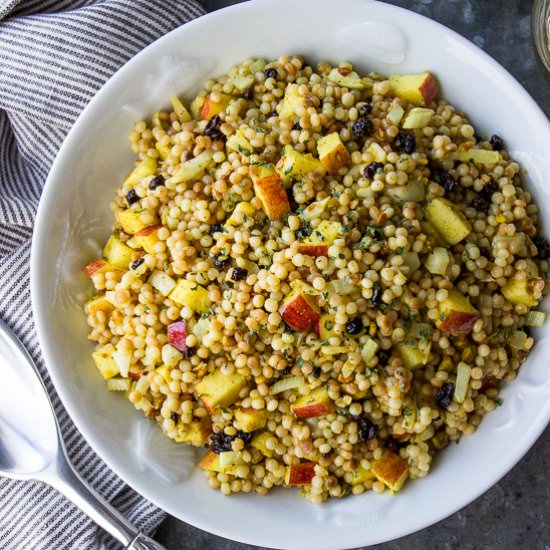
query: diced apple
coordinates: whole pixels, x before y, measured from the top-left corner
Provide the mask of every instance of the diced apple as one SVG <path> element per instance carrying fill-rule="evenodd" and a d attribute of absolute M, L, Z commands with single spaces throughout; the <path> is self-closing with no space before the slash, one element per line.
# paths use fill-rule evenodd
<path fill-rule="evenodd" d="M 114 346 L 110 343 L 101 347 L 92 353 L 92 356 L 96 366 L 104 379 L 110 379 L 120 374 L 119 368 L 113 357 L 116 350 Z"/>
<path fill-rule="evenodd" d="M 374 142 L 367 147 L 366 152 L 372 155 L 374 161 L 384 163 L 386 160 L 386 152 L 378 143 Z"/>
<path fill-rule="evenodd" d="M 194 281 L 183 279 L 179 279 L 175 287 L 170 293 L 169 298 L 176 302 L 181 306 L 186 306 L 199 313 L 206 313 L 208 310 L 211 304 L 209 297 L 208 290 Z"/>
<path fill-rule="evenodd" d="M 426 218 L 433 226 L 436 230 L 445 240 L 449 244 L 454 245 L 461 241 L 468 236 L 471 231 L 471 225 L 461 212 L 457 210 L 451 202 L 442 198 L 434 198 L 425 208 L 425 214 Z"/>
<path fill-rule="evenodd" d="M 430 273 L 440 275 L 445 275 L 451 260 L 451 256 L 447 249 L 440 247 L 435 247 L 431 253 L 427 256 L 425 263 L 426 268 Z"/>
<path fill-rule="evenodd" d="M 115 235 L 111 235 L 104 247 L 103 253 L 108 263 L 112 265 L 113 267 L 126 270 L 132 260 L 133 255 L 133 251 Z"/>
<path fill-rule="evenodd" d="M 405 366 L 411 370 L 422 366 L 426 364 L 427 360 L 426 354 L 419 348 L 415 340 L 407 340 L 409 341 L 397 344 L 397 350 Z"/>
<path fill-rule="evenodd" d="M 120 375 L 123 377 L 128 377 L 129 370 L 132 363 L 132 351 L 129 349 L 121 345 L 121 341 L 116 347 L 116 349 L 112 356 L 117 365 L 119 369 Z"/>
<path fill-rule="evenodd" d="M 279 312 L 286 324 L 296 331 L 303 331 L 307 330 L 314 325 L 319 319 L 318 307 L 313 297 L 301 288 L 296 288 L 287 296 L 279 310 Z"/>
<path fill-rule="evenodd" d="M 319 159 L 314 157 L 308 153 L 301 153 L 297 151 L 290 145 L 286 145 L 283 152 L 283 155 L 276 165 L 276 169 L 280 176 L 283 182 L 287 183 L 294 179 L 300 179 L 313 172 L 324 175 L 326 171 Z"/>
<path fill-rule="evenodd" d="M 239 408 L 234 412 L 235 422 L 235 426 L 236 428 L 245 432 L 252 432 L 264 428 L 267 422 L 267 410 L 258 410 L 251 408 Z"/>
<path fill-rule="evenodd" d="M 464 334 L 470 332 L 475 322 L 480 316 L 479 312 L 472 306 L 469 299 L 454 288 L 448 290 L 448 297 L 443 301 L 438 303 L 439 309 L 439 315 L 436 321 L 436 326 L 440 329 L 455 335 Z"/>
<path fill-rule="evenodd" d="M 397 201 L 408 202 L 406 201 L 420 202 L 424 200 L 426 192 L 426 188 L 422 182 L 418 180 L 409 182 L 405 185 L 401 186 L 388 187 L 387 190 L 388 194 Z"/>
<path fill-rule="evenodd" d="M 379 459 L 374 461 L 372 465 L 372 472 L 377 479 L 379 481 L 383 483 L 394 493 L 398 492 L 402 487 L 408 475 L 408 468 L 407 463 L 396 454 L 388 451 Z"/>
<path fill-rule="evenodd" d="M 408 267 L 409 270 L 408 273 L 409 276 L 419 269 L 421 264 L 420 259 L 418 253 L 409 251 L 402 254 L 404 265 Z"/>
<path fill-rule="evenodd" d="M 366 364 L 373 358 L 378 350 L 379 346 L 376 341 L 369 337 L 365 343 L 361 348 L 361 356 Z"/>
<path fill-rule="evenodd" d="M 335 68 L 330 71 L 327 78 L 342 87 L 345 87 L 351 89 L 363 89 L 368 85 L 356 72 L 352 71 L 350 72 L 346 70 L 339 68 Z"/>
<path fill-rule="evenodd" d="M 396 96 L 416 105 L 425 106 L 433 102 L 438 95 L 439 89 L 437 82 L 433 75 L 429 72 L 419 74 L 391 75 L 389 80 L 392 93 Z"/>
<path fill-rule="evenodd" d="M 159 242 L 158 231 L 164 226 L 160 225 L 154 225 L 146 228 L 136 233 L 134 237 L 138 243 L 147 253 L 151 254 L 155 254 L 155 245 Z"/>
<path fill-rule="evenodd" d="M 131 380 L 127 378 L 111 378 L 107 380 L 107 387 L 108 391 L 122 392 L 126 392 L 130 390 L 131 386 Z"/>
<path fill-rule="evenodd" d="M 172 107 L 176 115 L 181 123 L 187 122 L 191 120 L 191 115 L 183 103 L 176 95 L 171 97 L 171 101 Z"/>
<path fill-rule="evenodd" d="M 299 245 L 299 252 L 306 255 L 314 257 L 328 256 L 328 244 L 315 244 L 308 242 L 309 238 Z"/>
<path fill-rule="evenodd" d="M 226 407 L 234 403 L 239 398 L 239 393 L 246 383 L 245 377 L 236 373 L 225 375 L 219 370 L 211 374 L 205 376 L 195 387 L 196 392 L 209 411 L 213 414 L 218 407 Z"/>
<path fill-rule="evenodd" d="M 209 451 L 198 464 L 199 467 L 206 470 L 237 476 L 239 475 L 239 467 L 245 463 L 240 452 L 228 451 L 217 454 L 212 451 Z"/>
<path fill-rule="evenodd" d="M 296 416 L 300 418 L 308 418 L 328 415 L 333 409 L 333 404 L 328 395 L 326 388 L 322 387 L 319 387 L 311 392 L 299 398 L 291 407 Z"/>
<path fill-rule="evenodd" d="M 351 483 L 352 486 L 359 485 L 373 479 L 374 475 L 371 470 L 364 469 L 360 465 L 353 470 L 353 477 Z"/>
<path fill-rule="evenodd" d="M 123 183 L 123 186 L 133 187 L 139 183 L 141 179 L 151 176 L 155 174 L 157 170 L 157 160 L 147 156 L 137 163 L 135 167 L 126 178 Z"/>
<path fill-rule="evenodd" d="M 262 204 L 263 208 L 270 220 L 276 220 L 290 212 L 290 206 L 286 192 L 281 183 L 281 178 L 272 167 L 257 167 L 257 170 L 252 172 L 255 194 Z"/>
<path fill-rule="evenodd" d="M 224 451 L 219 454 L 219 459 L 220 465 L 224 472 L 229 472 L 233 471 L 240 465 L 244 464 L 244 461 L 240 452 L 236 451 Z"/>
<path fill-rule="evenodd" d="M 210 120 L 212 117 L 225 111 L 229 104 L 231 97 L 225 94 L 221 94 L 220 102 L 213 102 L 211 95 L 207 96 L 205 99 L 201 109 L 200 114 L 202 120 Z"/>
<path fill-rule="evenodd" d="M 181 352 L 176 348 L 169 343 L 163 345 L 161 349 L 161 355 L 162 361 L 167 368 L 170 369 L 177 367 L 183 356 Z M 169 382 L 172 380 L 166 380 Z"/>
<path fill-rule="evenodd" d="M 301 253 L 316 257 L 328 255 L 328 248 L 334 241 L 339 234 L 340 230 L 342 227 L 341 223 L 323 220 L 313 232 L 300 243 L 299 250 Z"/>
<path fill-rule="evenodd" d="M 228 82 L 234 86 L 238 92 L 244 92 L 253 85 L 254 81 L 254 77 L 250 75 L 236 75 L 236 76 L 229 78 Z"/>
<path fill-rule="evenodd" d="M 172 380 L 171 375 L 171 371 L 172 367 L 169 368 L 167 365 L 162 365 L 154 370 L 154 374 L 156 375 L 160 375 L 164 380 L 166 384 L 170 384 Z"/>
<path fill-rule="evenodd" d="M 327 197 L 323 199 L 312 203 L 304 209 L 301 215 L 302 219 L 309 222 L 321 216 L 325 210 L 331 197 Z"/>
<path fill-rule="evenodd" d="M 310 485 L 315 474 L 315 469 L 316 463 L 312 462 L 306 462 L 304 463 L 296 464 L 288 466 L 285 477 L 285 483 L 288 485 Z"/>
<path fill-rule="evenodd" d="M 399 105 L 397 106 L 392 108 L 388 113 L 387 117 L 386 117 L 393 125 L 398 126 L 401 121 L 405 113 L 404 109 L 400 106 Z"/>
<path fill-rule="evenodd" d="M 110 265 L 107 261 L 102 258 L 99 258 L 94 260 L 84 267 L 82 271 L 86 275 L 91 278 L 95 275 L 104 273 L 108 271 L 114 270 L 114 267 Z"/>
<path fill-rule="evenodd" d="M 329 313 L 323 313 L 320 317 L 315 330 L 320 339 L 327 340 L 331 337 L 337 335 L 334 331 L 335 322 L 334 319 L 334 315 Z"/>
<path fill-rule="evenodd" d="M 351 158 L 347 149 L 342 142 L 338 133 L 334 132 L 320 138 L 317 143 L 317 148 L 320 161 L 325 169 L 330 173 L 335 173 L 342 167 L 346 166 L 350 162 Z"/>
<path fill-rule="evenodd" d="M 185 443 L 197 447 L 203 447 L 207 444 L 209 436 L 212 432 L 212 425 L 209 417 L 204 417 L 203 419 L 186 424 L 178 423 L 177 427 L 178 435 L 173 439 L 177 442 Z"/>
<path fill-rule="evenodd" d="M 288 84 L 286 88 L 279 113 L 281 118 L 290 118 L 296 114 L 296 110 L 300 107 L 305 108 L 305 98 L 299 92 L 299 85 L 295 84 Z"/>
<path fill-rule="evenodd" d="M 429 125 L 430 122 L 435 113 L 432 109 L 417 107 L 410 110 L 407 114 L 403 122 L 402 128 L 407 129 L 420 129 L 424 128 Z"/>
<path fill-rule="evenodd" d="M 210 450 L 204 455 L 198 463 L 197 466 L 202 469 L 215 472 L 222 473 L 223 471 L 219 462 L 219 455 Z"/>
<path fill-rule="evenodd" d="M 447 156 L 447 159 L 454 161 L 466 162 L 471 161 L 482 166 L 493 166 L 499 163 L 502 159 L 501 154 L 497 151 L 481 149 L 470 149 L 466 151 L 461 151 L 461 150 L 454 152 Z"/>
<path fill-rule="evenodd" d="M 252 153 L 254 149 L 246 137 L 239 133 L 231 135 L 226 142 L 226 147 L 234 151 L 246 154 Z"/>
<path fill-rule="evenodd" d="M 237 226 L 242 224 L 246 222 L 247 218 L 252 218 L 256 211 L 254 207 L 248 202 L 242 201 L 237 204 L 231 215 L 227 220 L 224 225 L 229 226 Z"/>
<path fill-rule="evenodd" d="M 543 280 L 536 278 L 524 278 L 522 279 L 511 279 L 502 287 L 501 292 L 508 301 L 515 304 L 521 304 L 531 308 L 539 304 L 540 298 L 540 291 L 537 299 L 536 294 L 536 286 L 544 286 L 539 283 Z"/>
<path fill-rule="evenodd" d="M 152 224 L 141 221 L 144 215 L 150 215 L 156 218 L 154 210 L 148 209 L 135 209 L 129 208 L 118 213 L 116 217 L 122 228 L 127 234 L 133 235 L 141 231 Z"/>
<path fill-rule="evenodd" d="M 439 246 L 447 246 L 448 244 L 438 232 L 435 228 L 430 222 L 424 220 L 421 222 L 421 226 L 423 233 L 432 238 L 435 244 Z"/>
<path fill-rule="evenodd" d="M 253 437 L 250 443 L 250 446 L 258 450 L 265 456 L 269 458 L 273 456 L 273 450 L 268 448 L 266 443 L 269 438 L 274 437 L 270 432 L 266 431 L 262 431 Z"/>
<path fill-rule="evenodd" d="M 213 152 L 209 150 L 205 150 L 198 155 L 198 156 L 183 163 L 173 176 L 169 178 L 168 183 L 172 185 L 200 178 L 204 173 L 206 169 L 213 159 Z"/>
<path fill-rule="evenodd" d="M 173 289 L 176 285 L 176 281 L 171 277 L 164 272 L 155 270 L 151 274 L 148 280 L 149 284 L 150 284 L 164 296 L 168 296 Z"/>
<path fill-rule="evenodd" d="M 187 325 L 185 321 L 178 321 L 170 324 L 167 328 L 168 343 L 181 352 L 185 352 L 187 348 L 186 344 L 187 332 Z"/>
<path fill-rule="evenodd" d="M 113 308 L 113 306 L 104 296 L 98 295 L 92 298 L 86 302 L 85 306 L 85 310 L 88 315 L 92 315 L 100 311 L 111 311 Z"/>

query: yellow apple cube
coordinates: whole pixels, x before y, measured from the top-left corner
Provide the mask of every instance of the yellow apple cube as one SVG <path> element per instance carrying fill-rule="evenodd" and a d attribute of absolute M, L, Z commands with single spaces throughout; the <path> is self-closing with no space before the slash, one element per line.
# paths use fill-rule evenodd
<path fill-rule="evenodd" d="M 169 298 L 176 302 L 181 306 L 186 306 L 199 313 L 206 313 L 210 306 L 211 302 L 208 294 L 208 290 L 194 281 L 183 279 L 179 279 L 175 287 L 170 293 Z"/>
<path fill-rule="evenodd" d="M 226 407 L 234 403 L 238 399 L 240 391 L 246 385 L 246 378 L 236 373 L 226 375 L 219 370 L 211 374 L 205 376 L 201 381 L 196 384 L 195 389 L 196 392 L 206 407 L 211 413 L 215 412 L 218 407 Z"/>
<path fill-rule="evenodd" d="M 115 235 L 111 235 L 108 240 L 102 252 L 109 264 L 116 268 L 123 269 L 127 269 L 131 261 L 132 261 L 133 253 L 132 249 L 125 244 Z"/>
<path fill-rule="evenodd" d="M 322 137 L 318 140 L 317 147 L 320 161 L 325 169 L 330 173 L 335 173 L 342 167 L 346 166 L 351 160 L 350 154 L 345 146 L 342 142 L 338 133 L 334 132 Z"/>
<path fill-rule="evenodd" d="M 92 357 L 95 363 L 95 364 L 103 378 L 107 380 L 116 376 L 120 373 L 119 367 L 113 357 L 113 355 L 116 351 L 115 347 L 110 343 L 101 347 L 92 353 Z"/>

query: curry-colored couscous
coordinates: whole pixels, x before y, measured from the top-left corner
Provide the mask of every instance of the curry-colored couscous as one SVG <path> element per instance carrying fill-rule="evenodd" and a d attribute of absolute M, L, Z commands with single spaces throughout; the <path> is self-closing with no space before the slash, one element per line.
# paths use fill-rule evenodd
<path fill-rule="evenodd" d="M 120 391 L 175 441 L 209 449 L 197 465 L 205 470 L 210 486 L 226 494 L 253 491 L 265 495 L 272 487 L 297 485 L 312 502 L 369 491 L 399 491 L 406 479 L 426 476 L 434 455 L 464 434 L 473 433 L 484 415 L 497 407 L 500 384 L 513 380 L 534 342 L 528 327 L 542 325 L 546 315 L 537 309 L 545 289 L 550 244 L 538 232 L 538 208 L 522 185 L 520 166 L 510 158 L 500 136 L 480 137 L 464 114 L 439 97 L 439 85 L 432 74 L 397 75 L 359 74 L 350 63 L 309 65 L 300 57 L 283 55 L 273 62 L 250 58 L 217 79 L 208 80 L 191 104 L 172 97 L 172 107 L 136 123 L 129 142 L 139 161 L 117 190 L 112 207 L 115 225 L 101 257 L 84 268 L 97 293 L 85 306 L 91 339 L 99 345 L 92 356 L 109 389 Z"/>

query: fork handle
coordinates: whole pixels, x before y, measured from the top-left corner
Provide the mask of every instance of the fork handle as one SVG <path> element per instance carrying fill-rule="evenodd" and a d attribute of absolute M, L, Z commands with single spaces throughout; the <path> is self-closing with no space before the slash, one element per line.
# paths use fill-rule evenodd
<path fill-rule="evenodd" d="M 129 550 L 166 550 L 166 548 L 149 537 L 140 532 L 116 509 L 84 481 L 68 460 L 64 452 L 59 452 L 55 463 L 41 476 L 41 480 L 51 485 L 59 491 L 70 500 L 96 523 L 121 543 Z"/>

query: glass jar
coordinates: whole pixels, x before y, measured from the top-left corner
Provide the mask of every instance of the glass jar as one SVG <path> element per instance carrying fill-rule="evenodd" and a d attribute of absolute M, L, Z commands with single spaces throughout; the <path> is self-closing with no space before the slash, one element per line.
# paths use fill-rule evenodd
<path fill-rule="evenodd" d="M 540 59 L 549 73 L 550 71 L 550 0 L 534 0 L 532 11 L 532 29 L 533 39 Z"/>

